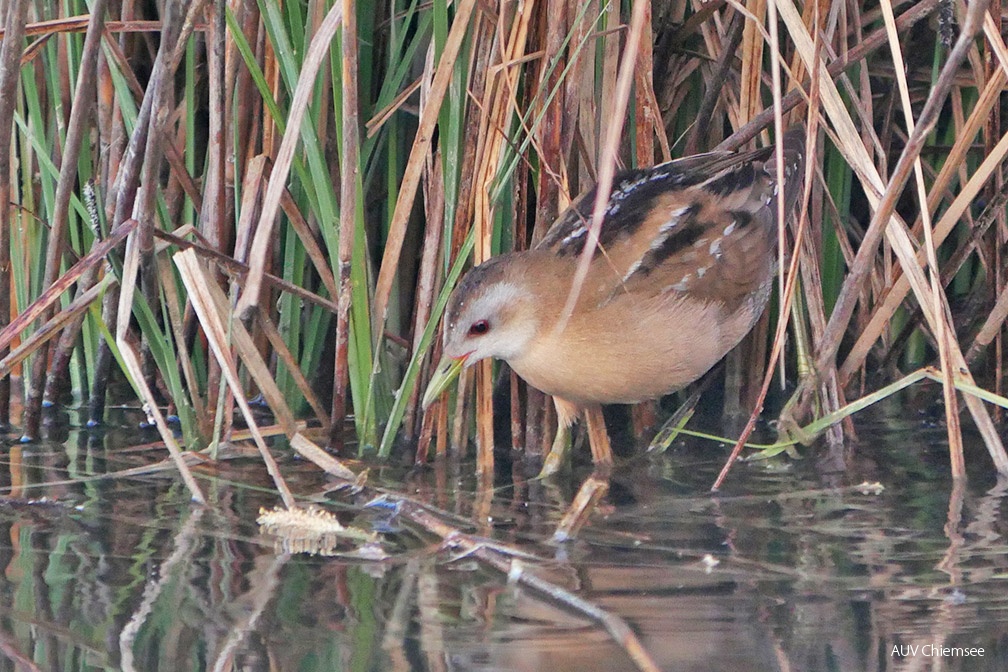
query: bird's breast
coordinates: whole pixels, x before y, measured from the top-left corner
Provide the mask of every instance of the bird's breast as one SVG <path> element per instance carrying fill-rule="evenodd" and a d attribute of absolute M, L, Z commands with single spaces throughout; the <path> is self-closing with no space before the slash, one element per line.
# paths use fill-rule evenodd
<path fill-rule="evenodd" d="M 750 329 L 762 310 L 764 301 L 752 302 L 728 314 L 719 303 L 676 297 L 672 299 L 648 301 L 634 307 L 622 302 L 612 302 L 594 311 L 575 315 L 562 332 L 556 333 L 547 327 L 525 352 L 508 361 L 515 372 L 533 387 L 576 403 L 634 403 L 673 392 L 698 379 L 732 349 Z"/>

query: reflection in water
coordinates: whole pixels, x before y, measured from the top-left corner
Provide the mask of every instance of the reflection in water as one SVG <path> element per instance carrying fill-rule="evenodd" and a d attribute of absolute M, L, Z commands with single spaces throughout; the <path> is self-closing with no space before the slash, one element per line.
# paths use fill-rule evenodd
<path fill-rule="evenodd" d="M 987 458 L 979 446 L 969 484 L 954 489 L 948 480 L 942 430 L 918 426 L 896 414 L 859 425 L 860 439 L 845 473 L 822 478 L 813 459 L 739 465 L 717 497 L 706 493 L 726 452 L 707 443 L 679 445 L 661 458 L 639 458 L 617 469 L 609 494 L 577 540 L 556 547 L 547 541 L 573 492 L 534 480 L 497 490 L 492 498 L 474 497 L 469 467 L 453 464 L 407 473 L 389 466 L 371 467 L 370 482 L 404 490 L 456 516 L 458 526 L 517 546 L 547 560 L 524 565 L 628 622 L 664 670 L 1003 670 L 1008 668 L 1008 552 L 1005 540 L 1006 484 L 983 472 Z M 250 670 L 635 670 L 626 653 L 597 622 L 562 607 L 462 553 L 454 553 L 388 511 L 365 510 L 350 494 L 332 492 L 315 468 L 287 458 L 281 466 L 295 493 L 327 503 L 343 523 L 381 532 L 389 560 L 280 555 L 255 526 L 258 510 L 280 503 L 256 458 L 228 460 L 197 472 L 213 507 L 198 508 L 170 471 L 92 479 L 164 459 L 158 448 L 128 448 L 138 437 L 113 431 L 9 447 L 0 479 L 0 662 L 0 669 Z"/>

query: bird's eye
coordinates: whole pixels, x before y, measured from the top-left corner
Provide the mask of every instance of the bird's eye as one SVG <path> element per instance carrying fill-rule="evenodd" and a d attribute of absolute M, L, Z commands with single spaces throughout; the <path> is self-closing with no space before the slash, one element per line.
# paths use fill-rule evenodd
<path fill-rule="evenodd" d="M 469 336 L 480 336 L 486 334 L 490 330 L 490 326 L 488 320 L 479 320 L 471 325 L 468 332 Z"/>

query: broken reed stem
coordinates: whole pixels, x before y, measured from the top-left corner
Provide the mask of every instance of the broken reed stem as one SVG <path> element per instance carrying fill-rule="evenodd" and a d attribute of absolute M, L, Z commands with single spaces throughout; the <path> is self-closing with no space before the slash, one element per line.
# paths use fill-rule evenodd
<path fill-rule="evenodd" d="M 358 97 L 357 88 L 357 37 L 356 4 L 353 0 L 342 0 L 343 8 L 341 75 L 342 97 L 342 152 L 340 158 L 340 222 L 338 250 L 338 282 L 334 372 L 329 438 L 330 446 L 339 446 L 343 439 L 343 421 L 347 414 L 346 395 L 349 382 L 349 360 L 350 313 L 352 296 L 351 270 L 357 215 L 357 188 L 359 181 Z"/>
<path fill-rule="evenodd" d="M 246 365 L 258 355 L 242 325 L 227 313 L 221 315 L 220 311 L 222 302 L 227 305 L 221 291 L 204 273 L 193 251 L 187 250 L 175 254 L 174 259 L 193 306 L 199 318 L 210 347 L 221 366 L 222 373 L 229 386 L 233 397 L 249 427 L 256 445 L 272 479 L 287 508 L 294 508 L 296 502 L 266 444 L 243 392 L 236 365 L 230 351 L 228 335 L 234 336 L 236 342 L 244 351 Z M 272 379 L 260 358 L 258 367 L 250 365 L 249 369 L 265 395 Z M 291 437 L 296 431 L 296 425 L 289 411 L 279 417 L 286 434 Z M 287 406 L 274 400 L 271 406 L 275 414 L 280 412 Z M 214 291 L 222 296 L 213 297 Z M 168 438 L 162 434 L 167 443 Z"/>

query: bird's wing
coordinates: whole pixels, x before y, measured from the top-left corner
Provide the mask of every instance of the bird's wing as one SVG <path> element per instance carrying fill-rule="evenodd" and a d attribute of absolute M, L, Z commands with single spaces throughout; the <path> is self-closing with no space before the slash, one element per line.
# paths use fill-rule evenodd
<path fill-rule="evenodd" d="M 642 170 L 629 171 L 618 176 L 606 209 L 590 280 L 601 291 L 591 293 L 611 301 L 621 294 L 647 296 L 685 291 L 700 299 L 737 303 L 769 281 L 776 242 L 776 171 L 773 147 L 742 154 L 717 153 L 694 156 Z M 561 256 L 578 256 L 583 249 L 595 196 L 594 188 L 583 196 L 557 220 L 539 246 Z M 786 211 L 790 210 L 799 193 L 804 135 L 794 131 L 785 136 Z"/>

